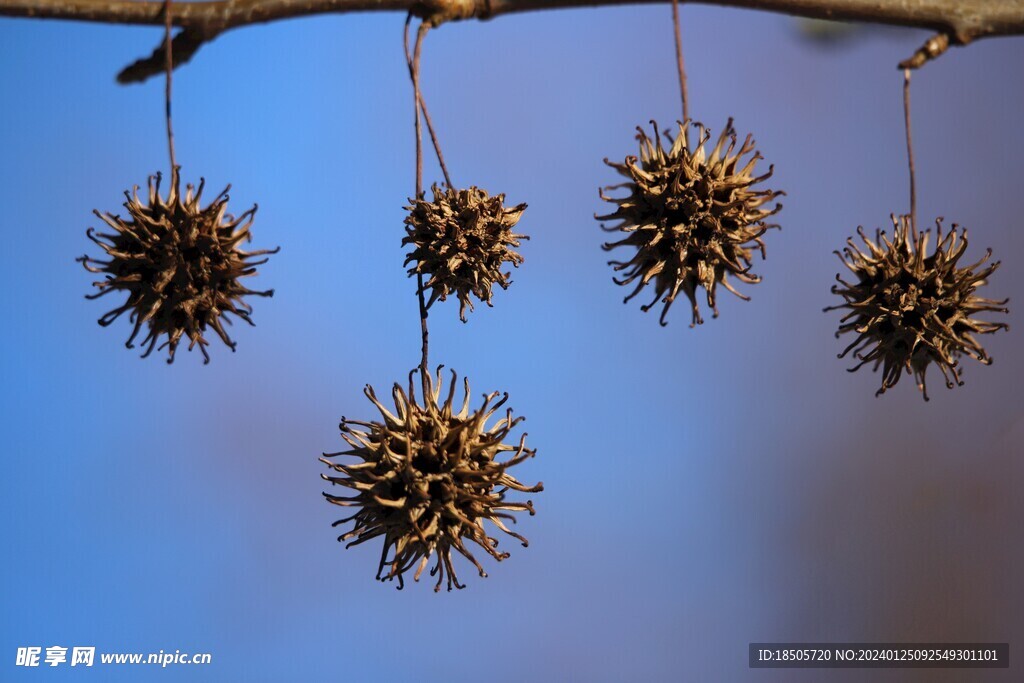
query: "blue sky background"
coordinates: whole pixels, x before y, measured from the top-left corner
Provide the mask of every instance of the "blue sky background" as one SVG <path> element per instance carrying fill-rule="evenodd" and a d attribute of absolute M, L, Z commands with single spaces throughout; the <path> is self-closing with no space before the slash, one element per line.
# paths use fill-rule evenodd
<path fill-rule="evenodd" d="M 601 159 L 634 153 L 634 126 L 678 117 L 669 8 L 661 5 L 538 13 L 442 27 L 427 38 L 422 82 L 456 185 L 476 184 L 530 205 L 519 226 L 531 237 L 512 287 L 461 325 L 455 304 L 438 305 L 431 316 L 432 358 L 469 376 L 474 393 L 507 390 L 539 453 L 517 476 L 546 484 L 519 530 L 532 540 L 482 580 L 463 565 L 466 591 L 435 595 L 429 582 L 400 591 L 374 581 L 377 548 L 343 549 L 330 525 L 340 511 L 322 501 L 319 453 L 339 449 L 338 418 L 374 415 L 360 388 L 369 382 L 383 392 L 418 362 L 415 288 L 402 269 L 402 206 L 414 188 L 411 95 L 401 51 L 401 15 L 324 16 L 233 31 L 207 46 L 175 77 L 175 131 L 185 178 L 205 177 L 212 194 L 230 181 L 236 213 L 258 201 L 254 247 L 282 246 L 254 283 L 278 293 L 255 303 L 257 328 L 235 327 L 238 353 L 213 345 L 213 363 L 183 352 L 172 367 L 123 348 L 128 322 L 101 329 L 95 320 L 111 306 L 82 299 L 93 279 L 73 259 L 94 249 L 84 236 L 94 209 L 119 211 L 124 191 L 166 165 L 161 79 L 126 88 L 113 75 L 159 42 L 159 29 L 0 19 L 0 416 L 5 464 L 0 490 L 5 559 L 0 568 L 0 680 L 251 681 L 680 681 L 1011 681 L 1011 672 L 749 671 L 745 652 L 749 641 L 1020 641 L 1024 632 L 1020 545 L 1024 362 L 1016 329 L 986 339 L 993 367 L 965 361 L 966 386 L 947 392 L 935 375 L 927 405 L 908 379 L 877 400 L 878 374 L 846 374 L 834 333 L 839 314 L 822 314 L 839 262 L 832 253 L 858 225 L 883 227 L 907 202 L 898 62 L 923 43 L 926 33 L 880 28 L 833 48 L 808 43 L 785 16 L 687 6 L 684 30 L 693 115 L 718 131 L 730 115 L 741 133 L 752 131 L 787 197 L 749 304 L 721 293 L 721 317 L 691 331 L 681 302 L 664 330 L 612 283 L 596 221 L 598 187 L 616 181 Z M 941 216 L 971 227 L 970 262 L 990 246 L 1004 262 L 988 291 L 1011 298 L 1012 323 L 1024 298 L 1024 242 L 1020 213 L 1024 40 L 997 39 L 953 51 L 915 76 L 913 88 L 920 220 Z M 92 645 L 106 652 L 210 651 L 208 667 L 23 670 L 13 666 L 17 646 Z"/>

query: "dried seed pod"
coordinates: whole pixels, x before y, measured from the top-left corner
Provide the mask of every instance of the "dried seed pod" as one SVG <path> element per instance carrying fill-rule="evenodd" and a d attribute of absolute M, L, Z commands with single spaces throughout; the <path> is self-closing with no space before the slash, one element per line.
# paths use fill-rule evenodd
<path fill-rule="evenodd" d="M 490 196 L 485 190 L 475 187 L 459 190 L 448 187 L 441 189 L 436 184 L 432 187 L 433 201 L 427 201 L 422 197 L 410 200 L 409 213 L 405 220 L 407 236 L 402 241 L 403 245 L 414 245 L 414 250 L 408 253 L 404 265 L 414 263 L 407 273 L 424 275 L 423 291 L 430 291 L 427 308 L 437 300 L 443 301 L 453 292 L 460 301 L 460 319 L 466 323 L 466 309 L 473 310 L 471 295 L 491 306 L 493 284 L 507 290 L 510 283 L 510 272 L 501 272 L 506 262 L 517 268 L 524 260 L 514 249 L 520 247 L 520 241 L 530 237 L 512 232 L 527 205 L 523 203 L 508 209 L 503 205 L 505 194 Z"/>
<path fill-rule="evenodd" d="M 403 574 L 416 566 L 413 580 L 418 580 L 434 553 L 438 557 L 429 574 L 437 575 L 436 592 L 447 577 L 447 589 L 461 588 L 452 563 L 452 549 L 472 562 L 482 577 L 488 576 L 465 543 L 471 540 L 500 562 L 510 554 L 496 551 L 498 540 L 489 536 L 482 523 L 485 519 L 526 546 L 528 540 L 508 528 L 504 521 L 515 522 L 512 511 L 535 513 L 532 502 L 506 502 L 506 491 L 538 492 L 544 489 L 541 483 L 528 488 L 507 473 L 507 469 L 534 456 L 536 451 L 525 447 L 525 432 L 514 446 L 503 441 L 524 418 L 513 418 L 511 410 L 491 426 L 486 424 L 508 399 L 507 393 L 494 403 L 498 391 L 485 396 L 483 406 L 471 412 L 468 380 L 464 380 L 465 399 L 458 413 L 453 407 L 456 379 L 454 371 L 445 401 L 440 403 L 442 384 L 439 366 L 436 379 L 426 377 L 427 392 L 422 405 L 417 402 L 412 380 L 417 371 L 410 373 L 407 393 L 396 382 L 392 392 L 396 408 L 394 415 L 378 401 L 370 385 L 364 392 L 381 414 L 382 421 L 363 422 L 342 418 L 340 430 L 350 450 L 324 455 L 321 461 L 341 476 L 321 475 L 326 481 L 354 490 L 352 498 L 323 494 L 334 505 L 359 507 L 359 512 L 334 524 L 354 523 L 352 529 L 338 538 L 349 547 L 383 536 L 383 546 L 376 579 L 383 581 L 398 579 L 398 589 L 404 586 Z M 360 461 L 350 465 L 338 464 L 326 459 L 351 455 Z M 512 455 L 502 463 L 497 458 L 506 451 Z"/>
<path fill-rule="evenodd" d="M 127 311 L 134 327 L 125 345 L 130 348 L 144 324 L 148 332 L 142 343 L 147 348 L 141 357 L 148 357 L 162 336 L 167 336 L 160 349 L 168 348 L 168 363 L 173 362 L 177 346 L 184 335 L 189 341 L 189 351 L 198 344 L 206 362 L 210 362 L 203 333 L 209 325 L 233 352 L 236 346 L 223 327 L 230 313 L 252 325 L 250 306 L 242 300 L 245 295 L 272 296 L 274 290 L 254 291 L 243 286 L 239 279 L 255 275 L 257 267 L 268 259 L 251 260 L 259 256 L 276 253 L 278 249 L 247 252 L 238 248 L 240 243 L 251 240 L 250 229 L 256 209 L 255 205 L 236 218 L 226 213 L 229 185 L 204 209 L 200 204 L 204 181 L 196 188 L 189 184 L 183 195 L 180 190 L 179 166 L 174 168 L 166 201 L 160 195 L 161 173 L 149 178 L 148 199 L 140 200 L 137 185 L 132 193 L 126 192 L 129 220 L 114 214 L 93 212 L 115 232 L 97 234 L 91 227 L 86 235 L 104 250 L 108 260 L 93 259 L 87 255 L 78 259 L 90 272 L 105 274 L 107 279 L 93 283 L 100 291 L 86 297 L 92 299 L 114 292 L 127 292 L 126 303 L 106 313 L 97 322 L 105 327 Z"/>
<path fill-rule="evenodd" d="M 763 157 L 757 152 L 741 166 L 742 158 L 754 150 L 754 142 L 749 134 L 737 151 L 737 136 L 730 119 L 709 155 L 704 151 L 711 134 L 700 124 L 693 124 L 699 133 L 695 149 L 691 150 L 686 123 L 680 123 L 678 134 L 674 139 L 665 131 L 668 148 L 664 147 L 655 121 L 653 139 L 638 127 L 640 157 L 628 156 L 623 163 L 604 162 L 627 178 L 627 182 L 602 189 L 601 198 L 616 205 L 614 212 L 596 218 L 601 221 L 620 221 L 615 225 L 601 227 L 607 231 L 627 233 L 623 239 L 602 245 L 606 251 L 625 246 L 637 250 L 629 261 L 609 261 L 616 271 L 625 271 L 624 277 L 612 279 L 621 286 L 637 281 L 635 289 L 623 300 L 628 302 L 653 280 L 655 297 L 641 309 L 648 311 L 660 300 L 664 304 L 659 323 L 666 325 L 665 316 L 681 290 L 692 304 L 692 325 L 703 323 L 695 293 L 700 286 L 706 290 L 707 305 L 718 315 L 715 294 L 718 283 L 744 300 L 750 299 L 733 288 L 727 275 L 747 284 L 760 282 L 760 277 L 750 273 L 752 252 L 756 245 L 764 259 L 765 249 L 762 234 L 778 225 L 764 222 L 783 207 L 762 208 L 784 192 L 751 188 L 772 176 L 772 166 L 763 176 L 753 176 L 754 164 Z M 605 191 L 623 188 L 629 193 L 620 199 L 607 196 Z"/>
<path fill-rule="evenodd" d="M 965 354 L 988 366 L 992 361 L 974 336 L 1009 328 L 1005 323 L 986 322 L 973 317 L 982 312 L 1007 313 L 1006 300 L 997 301 L 976 296 L 975 292 L 999 266 L 998 261 L 981 268 L 992 257 L 989 249 L 980 261 L 965 267 L 957 266 L 968 245 L 966 228 L 959 233 L 957 224 L 944 236 L 940 218 L 936 222 L 936 246 L 933 254 L 926 255 L 930 230 L 918 233 L 909 216 L 893 216 L 894 232 L 891 240 L 880 230 L 873 241 L 858 227 L 858 232 L 866 248 L 863 252 L 850 238 L 842 252 L 835 252 L 857 280 L 850 284 L 837 275 L 832 292 L 843 297 L 846 302 L 824 310 L 850 309 L 842 319 L 836 337 L 849 332 L 857 333 L 856 339 L 838 356 L 842 358 L 851 352 L 860 361 L 851 371 L 873 362 L 873 369 L 883 368 L 882 386 L 875 394 L 880 395 L 897 384 L 904 370 L 915 377 L 924 399 L 928 400 L 924 374 L 932 362 L 940 368 L 948 388 L 961 384 L 958 359 Z"/>

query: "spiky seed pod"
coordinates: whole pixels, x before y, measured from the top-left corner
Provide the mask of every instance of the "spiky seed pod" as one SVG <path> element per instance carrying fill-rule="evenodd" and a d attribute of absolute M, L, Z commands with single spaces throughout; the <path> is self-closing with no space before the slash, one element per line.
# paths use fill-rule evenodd
<path fill-rule="evenodd" d="M 443 302 L 453 292 L 460 301 L 460 319 L 466 323 L 466 309 L 473 310 L 472 296 L 492 307 L 492 286 L 496 284 L 506 290 L 510 283 L 510 272 L 501 272 L 506 262 L 517 268 L 524 260 L 515 250 L 528 236 L 513 233 L 513 229 L 526 207 L 525 203 L 509 208 L 504 207 L 504 194 L 491 196 L 484 190 L 474 186 L 467 189 L 439 188 L 435 183 L 432 187 L 433 201 L 428 201 L 423 197 L 412 199 L 405 222 L 407 235 L 402 242 L 403 246 L 412 244 L 414 248 L 407 256 L 404 265 L 414 264 L 408 271 L 409 275 L 422 274 L 425 278 L 422 290 L 430 292 L 427 308 L 439 299 Z"/>
<path fill-rule="evenodd" d="M 415 567 L 414 580 L 418 580 L 433 555 L 438 557 L 429 574 L 437 575 L 436 592 L 446 577 L 448 590 L 464 587 L 457 579 L 452 560 L 452 549 L 469 560 L 484 578 L 487 574 L 466 545 L 471 540 L 499 562 L 510 555 L 496 550 L 499 541 L 489 536 L 482 523 L 486 520 L 527 547 L 527 540 L 507 527 L 504 521 L 515 522 L 512 511 L 535 513 L 532 502 L 506 502 L 506 491 L 540 492 L 544 485 L 524 486 L 506 471 L 536 454 L 534 449 L 525 448 L 525 432 L 514 446 L 503 442 L 524 417 L 513 418 L 511 410 L 489 427 L 487 423 L 508 399 L 507 393 L 494 403 L 498 391 L 485 396 L 482 407 L 470 412 L 469 380 L 464 380 L 465 399 L 457 413 L 453 405 L 457 377 L 453 371 L 446 399 L 441 403 L 441 366 L 435 380 L 427 376 L 423 405 L 417 403 L 411 372 L 407 392 L 395 383 L 392 393 L 396 409 L 394 414 L 378 401 L 370 385 L 364 392 L 383 417 L 381 421 L 363 422 L 341 418 L 340 431 L 350 450 L 326 455 L 320 460 L 340 476 L 321 475 L 326 481 L 354 490 L 354 497 L 341 497 L 323 493 L 330 503 L 361 508 L 356 514 L 336 522 L 334 526 L 354 522 L 351 530 L 338 537 L 348 548 L 382 536 L 383 545 L 377 576 L 380 581 L 398 579 L 398 589 L 404 585 L 403 574 Z M 349 465 L 333 463 L 328 458 L 353 455 L 359 462 Z M 512 455 L 502 463 L 497 458 L 506 451 Z"/>
<path fill-rule="evenodd" d="M 982 311 L 1007 313 L 1006 300 L 997 301 L 976 296 L 975 292 L 1001 264 L 994 262 L 982 268 L 992 255 L 989 249 L 980 261 L 965 267 L 957 266 L 968 245 L 966 228 L 959 233 L 957 224 L 944 236 L 940 218 L 937 222 L 935 252 L 927 256 L 930 229 L 919 234 L 909 216 L 892 216 L 894 233 L 891 239 L 881 230 L 872 241 L 860 227 L 858 232 L 866 248 L 863 252 L 851 238 L 842 252 L 835 252 L 857 280 L 850 284 L 837 275 L 832 291 L 846 301 L 825 311 L 847 309 L 836 334 L 856 333 L 856 339 L 838 356 L 842 358 L 851 352 L 860 361 L 851 371 L 873 362 L 873 369 L 883 368 L 882 386 L 875 394 L 880 395 L 897 384 L 904 370 L 914 376 L 924 399 L 929 400 L 924 377 L 928 366 L 933 363 L 939 367 L 948 388 L 961 384 L 958 359 L 964 354 L 987 365 L 993 362 L 974 336 L 1009 328 L 1005 323 L 986 322 L 973 317 Z"/>
<path fill-rule="evenodd" d="M 209 358 L 203 333 L 210 326 L 233 352 L 236 346 L 223 327 L 231 314 L 251 324 L 251 307 L 242 300 L 245 295 L 272 296 L 274 290 L 254 291 L 243 286 L 239 280 L 256 274 L 256 267 L 266 262 L 267 258 L 252 260 L 259 256 L 276 253 L 278 249 L 247 252 L 238 247 L 244 241 L 249 242 L 256 205 L 236 218 L 226 213 L 229 185 L 204 209 L 200 204 L 204 181 L 196 189 L 189 183 L 184 194 L 180 190 L 180 167 L 173 168 L 166 201 L 160 195 L 161 173 L 149 178 L 147 199 L 140 199 L 137 185 L 126 197 L 127 221 L 116 214 L 93 212 L 114 231 L 100 234 L 89 228 L 86 236 L 104 250 L 108 260 L 93 259 L 87 255 L 77 259 L 91 272 L 107 275 L 105 280 L 93 283 L 100 291 L 86 297 L 92 300 L 113 292 L 127 292 L 126 302 L 102 316 L 97 322 L 106 327 L 127 311 L 134 327 L 125 345 L 130 348 L 144 324 L 147 328 L 142 357 L 148 357 L 162 336 L 167 338 L 158 349 L 168 348 L 168 363 L 172 363 L 181 337 L 189 339 L 189 350 L 198 345 L 207 363 Z"/>
<path fill-rule="evenodd" d="M 773 166 L 762 176 L 753 176 L 753 169 L 762 156 L 757 152 L 746 162 L 741 161 L 756 145 L 749 134 L 738 150 L 736 134 L 730 119 L 709 155 L 704 151 L 711 134 L 700 124 L 692 124 L 699 132 L 695 148 L 691 149 L 687 122 L 679 123 L 679 131 L 674 140 L 666 130 L 667 149 L 662 143 L 656 122 L 651 121 L 655 133 L 651 139 L 638 126 L 639 158 L 629 155 L 622 164 L 603 160 L 628 180 L 624 183 L 603 188 L 601 198 L 616 205 L 616 210 L 595 219 L 620 223 L 601 227 L 609 232 L 627 233 L 623 239 L 602 245 L 606 251 L 621 247 L 636 249 L 630 261 L 609 261 L 617 272 L 625 271 L 623 278 L 612 278 L 619 285 L 638 284 L 623 301 L 628 302 L 653 280 L 655 297 L 641 309 L 648 312 L 660 300 L 664 304 L 659 323 L 666 326 L 666 315 L 681 290 L 692 304 L 692 325 L 703 323 L 695 294 L 700 286 L 706 290 L 707 305 L 718 315 L 715 296 L 718 283 L 745 301 L 750 299 L 733 288 L 727 276 L 752 285 L 762 279 L 750 272 L 753 247 L 765 255 L 764 232 L 779 225 L 764 222 L 783 207 L 778 203 L 771 209 L 763 206 L 784 193 L 780 191 L 754 190 L 753 186 L 773 176 Z M 609 197 L 604 192 L 622 188 L 629 192 L 622 198 Z"/>

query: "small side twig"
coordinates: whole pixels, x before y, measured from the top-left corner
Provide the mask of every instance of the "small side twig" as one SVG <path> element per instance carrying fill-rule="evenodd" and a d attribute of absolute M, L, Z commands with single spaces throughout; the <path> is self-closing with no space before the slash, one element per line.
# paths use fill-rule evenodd
<path fill-rule="evenodd" d="M 150 56 L 138 60 L 123 69 L 117 76 L 117 83 L 126 84 L 143 82 L 156 75 L 163 73 L 165 66 L 166 39 L 154 51 Z M 178 33 L 172 40 L 173 58 L 173 67 L 176 68 L 188 62 L 202 45 L 216 37 L 218 33 L 210 33 L 187 28 Z"/>
<path fill-rule="evenodd" d="M 950 36 L 946 33 L 938 33 L 927 41 L 909 58 L 899 63 L 899 68 L 905 70 L 915 69 L 919 68 L 928 62 L 937 58 L 946 52 L 950 44 Z"/>

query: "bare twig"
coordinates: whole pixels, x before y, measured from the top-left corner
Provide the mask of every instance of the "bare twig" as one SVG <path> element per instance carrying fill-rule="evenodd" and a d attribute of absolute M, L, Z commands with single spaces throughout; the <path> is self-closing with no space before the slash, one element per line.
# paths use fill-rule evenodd
<path fill-rule="evenodd" d="M 177 36 L 192 46 L 192 51 L 229 29 L 287 18 L 319 14 L 371 11 L 392 11 L 411 12 L 434 25 L 455 19 L 486 18 L 512 13 L 548 9 L 650 3 L 658 0 L 207 0 L 178 4 L 173 23 L 185 31 Z M 748 8 L 814 18 L 889 24 L 925 28 L 947 36 L 952 44 L 964 45 L 984 37 L 1024 34 L 1024 0 L 917 0 L 910 2 L 899 0 L 701 0 L 703 4 Z M 0 16 L 64 19 L 121 24 L 161 25 L 163 17 L 163 0 L 0 0 Z M 125 78 L 139 80 L 159 72 L 137 65 Z M 178 51 L 179 63 L 192 54 Z"/>

